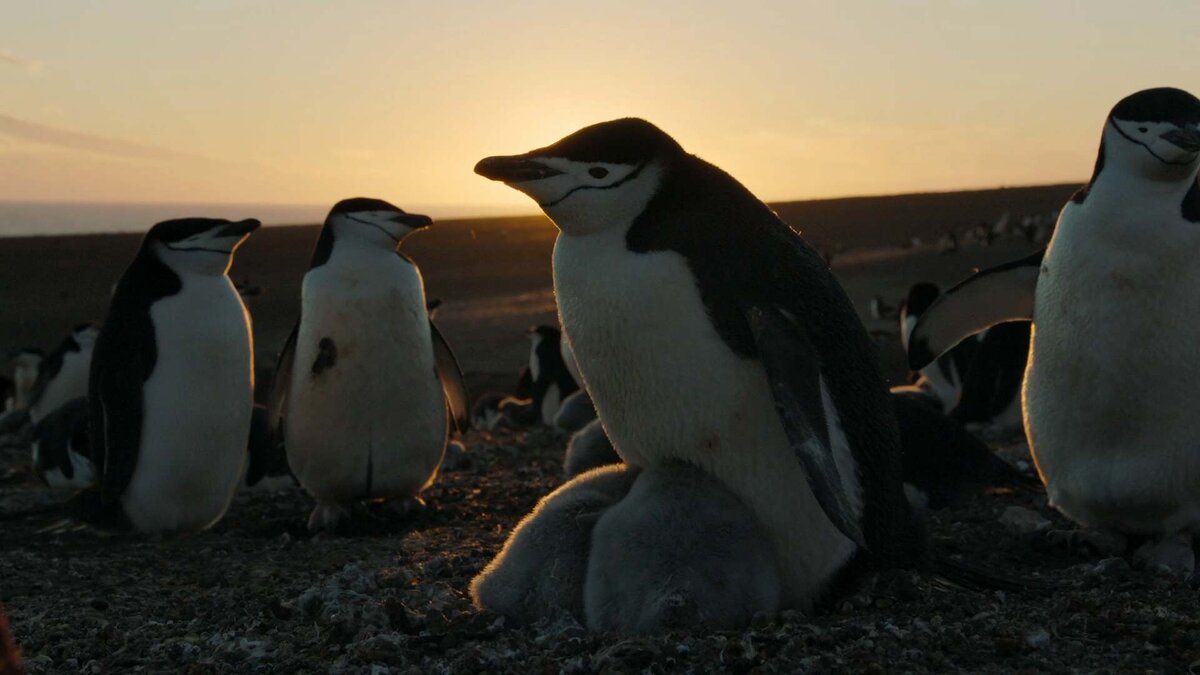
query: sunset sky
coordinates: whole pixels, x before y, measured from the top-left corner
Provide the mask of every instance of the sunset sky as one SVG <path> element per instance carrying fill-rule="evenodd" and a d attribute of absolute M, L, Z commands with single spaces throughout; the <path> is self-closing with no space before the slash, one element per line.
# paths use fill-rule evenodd
<path fill-rule="evenodd" d="M 518 2 L 7 2 L 0 20 L 0 200 L 249 202 L 326 204 L 350 195 L 376 196 L 451 213 L 490 208 L 530 209 L 522 195 L 473 175 L 472 165 L 484 155 L 514 153 L 544 145 L 588 123 L 634 114 L 654 121 L 691 151 L 728 170 L 766 200 L 1079 181 L 1089 174 L 1104 114 L 1118 98 L 1140 88 L 1173 84 L 1200 93 L 1200 1 L 1165 2 L 657 2 L 617 0 Z"/>

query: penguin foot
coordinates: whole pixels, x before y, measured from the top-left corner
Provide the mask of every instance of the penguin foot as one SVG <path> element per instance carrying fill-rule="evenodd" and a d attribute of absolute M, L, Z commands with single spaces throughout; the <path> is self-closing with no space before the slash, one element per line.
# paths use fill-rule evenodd
<path fill-rule="evenodd" d="M 1065 548 L 1073 552 L 1089 556 L 1111 557 L 1123 555 L 1127 546 L 1125 536 L 1115 531 L 1092 528 L 1082 528 L 1070 530 L 1051 530 L 1046 533 L 1046 541 L 1051 545 Z"/>
<path fill-rule="evenodd" d="M 1136 567 L 1153 572 L 1183 577 L 1189 576 L 1194 572 L 1196 564 L 1192 535 L 1181 533 L 1146 542 L 1133 553 L 1133 562 Z"/>
<path fill-rule="evenodd" d="M 308 522 L 308 530 L 313 533 L 335 529 L 337 525 L 351 516 L 351 511 L 347 506 L 340 504 L 319 502 L 310 515 Z"/>

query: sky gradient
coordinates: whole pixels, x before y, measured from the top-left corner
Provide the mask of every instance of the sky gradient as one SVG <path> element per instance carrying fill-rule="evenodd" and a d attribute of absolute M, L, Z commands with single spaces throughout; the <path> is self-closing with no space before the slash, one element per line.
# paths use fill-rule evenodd
<path fill-rule="evenodd" d="M 11 3 L 0 25 L 0 200 L 248 202 L 329 204 L 345 196 L 370 195 L 452 216 L 495 209 L 530 211 L 531 203 L 513 191 L 473 175 L 471 166 L 484 155 L 516 153 L 549 143 L 586 124 L 631 114 L 652 120 L 693 152 L 729 171 L 763 199 L 775 200 L 1080 181 L 1089 175 L 1105 113 L 1117 99 L 1137 89 L 1172 84 L 1200 94 L 1200 2 L 804 2 L 443 2 L 160 2 L 154 1 Z"/>

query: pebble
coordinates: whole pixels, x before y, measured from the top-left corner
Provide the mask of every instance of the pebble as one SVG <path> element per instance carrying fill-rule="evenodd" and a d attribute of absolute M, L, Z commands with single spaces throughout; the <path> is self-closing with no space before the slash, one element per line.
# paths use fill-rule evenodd
<path fill-rule="evenodd" d="M 1019 506 L 1008 506 L 999 518 L 1002 525 L 1019 534 L 1026 534 L 1045 531 L 1051 526 L 1051 522 L 1033 510 Z"/>
<path fill-rule="evenodd" d="M 1051 635 L 1044 629 L 1039 629 L 1026 635 L 1025 641 L 1028 646 L 1035 649 L 1040 649 L 1048 645 L 1051 640 Z"/>

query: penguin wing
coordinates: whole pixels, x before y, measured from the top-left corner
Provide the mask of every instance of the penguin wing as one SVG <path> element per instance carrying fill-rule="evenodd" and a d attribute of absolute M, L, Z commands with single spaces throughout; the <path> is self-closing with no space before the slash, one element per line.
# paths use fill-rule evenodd
<path fill-rule="evenodd" d="M 144 384 L 153 371 L 157 360 L 157 347 L 154 326 L 148 311 L 126 311 L 115 302 L 96 342 L 89 379 L 89 412 L 92 453 L 99 476 L 100 500 L 103 505 L 115 505 L 132 479 L 139 456 L 144 413 Z"/>
<path fill-rule="evenodd" d="M 862 548 L 866 548 L 865 539 L 852 509 L 832 453 L 821 388 L 820 356 L 817 349 L 805 331 L 785 311 L 773 306 L 756 305 L 742 308 L 760 359 L 766 372 L 777 412 L 793 449 L 805 471 L 809 485 L 824 513 L 842 533 Z"/>
<path fill-rule="evenodd" d="M 268 425 L 273 438 L 272 444 L 276 444 L 282 435 L 282 422 L 294 364 L 296 343 L 300 326 L 299 317 L 287 338 L 277 360 L 266 412 Z"/>
<path fill-rule="evenodd" d="M 1034 305 L 1034 292 L 1045 253 L 1044 249 L 1028 257 L 979 272 L 949 290 L 941 296 L 922 314 L 909 339 L 909 367 L 918 372 L 965 338 L 999 323 L 1033 319 Z"/>
<path fill-rule="evenodd" d="M 465 432 L 469 427 L 470 403 L 462 370 L 451 348 L 431 319 L 430 325 L 435 361 L 435 369 L 443 387 L 448 408 L 455 427 L 459 432 Z"/>

